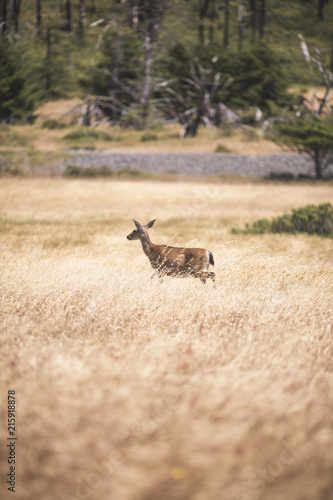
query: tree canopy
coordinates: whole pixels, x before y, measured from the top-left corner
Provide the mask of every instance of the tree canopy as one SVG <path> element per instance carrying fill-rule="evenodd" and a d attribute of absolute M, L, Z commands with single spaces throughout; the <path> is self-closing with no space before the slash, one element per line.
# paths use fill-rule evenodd
<path fill-rule="evenodd" d="M 0 37 L 0 120 L 32 119 L 32 113 L 34 106 L 34 97 L 27 94 L 23 75 L 21 69 L 21 59 L 20 55 L 14 51 L 13 47 Z"/>
<path fill-rule="evenodd" d="M 314 116 L 313 117 L 301 118 L 297 119 L 294 123 L 290 123 L 280 124 L 275 127 L 276 134 L 274 139 L 278 142 L 294 149 L 301 153 L 306 153 L 314 160 L 315 174 L 317 179 L 323 178 L 324 172 L 328 165 L 333 163 L 333 124 L 329 121 L 324 120 L 318 117 Z"/>
<path fill-rule="evenodd" d="M 158 118 L 187 120 L 191 116 L 192 122 L 212 119 L 218 120 L 218 107 L 220 102 L 236 111 L 251 106 L 259 106 L 266 116 L 270 115 L 274 106 L 284 106 L 288 100 L 287 87 L 295 83 L 318 82 L 312 70 L 304 66 L 296 33 L 303 33 L 313 45 L 317 44 L 324 49 L 327 59 L 332 51 L 331 27 L 333 18 L 333 2 L 293 2 L 287 5 L 283 0 L 275 0 L 269 3 L 265 0 L 132 0 L 65 0 L 61 2 L 54 0 L 17 1 L 1 0 L 0 15 L 2 58 L 6 60 L 1 67 L 3 104 L 0 114 L 0 120 L 12 120 L 30 114 L 32 103 L 60 97 L 78 96 L 85 97 L 93 95 L 104 98 L 98 103 L 111 120 L 142 127 L 148 126 Z M 21 56 L 15 61 L 10 54 L 12 50 Z M 11 98 L 9 88 L 15 89 L 15 97 Z"/>

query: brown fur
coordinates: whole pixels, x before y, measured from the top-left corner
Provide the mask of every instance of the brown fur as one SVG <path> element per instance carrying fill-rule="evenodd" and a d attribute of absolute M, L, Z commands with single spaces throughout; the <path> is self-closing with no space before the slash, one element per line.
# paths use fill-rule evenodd
<path fill-rule="evenodd" d="M 156 219 L 147 224 L 146 226 L 142 226 L 139 222 L 134 221 L 137 229 L 132 231 L 126 238 L 132 240 L 140 239 L 144 251 L 150 261 L 151 265 L 155 271 L 153 276 L 157 273 L 161 279 L 163 275 L 176 276 L 187 276 L 189 275 L 200 278 L 203 283 L 209 278 L 215 281 L 215 272 L 208 272 L 209 265 L 214 265 L 214 259 L 211 252 L 200 248 L 173 247 L 165 245 L 156 245 L 152 243 L 149 237 L 148 230 L 154 223 Z"/>

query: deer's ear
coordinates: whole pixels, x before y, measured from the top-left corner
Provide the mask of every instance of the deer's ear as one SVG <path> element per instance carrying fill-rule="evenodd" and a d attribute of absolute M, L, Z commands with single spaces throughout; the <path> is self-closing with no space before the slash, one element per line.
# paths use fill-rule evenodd
<path fill-rule="evenodd" d="M 133 221 L 137 229 L 143 229 L 143 226 L 138 222 L 133 219 Z"/>
<path fill-rule="evenodd" d="M 155 219 L 151 221 L 147 224 L 146 224 L 145 228 L 146 226 L 146 230 L 147 229 L 151 228 L 156 220 L 157 219 Z"/>

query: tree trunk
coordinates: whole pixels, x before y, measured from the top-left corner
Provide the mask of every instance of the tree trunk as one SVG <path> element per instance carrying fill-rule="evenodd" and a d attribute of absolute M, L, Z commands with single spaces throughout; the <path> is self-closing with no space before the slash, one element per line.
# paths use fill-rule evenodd
<path fill-rule="evenodd" d="M 258 17 L 257 4 L 257 0 L 251 0 L 252 16 L 252 43 L 254 43 L 256 42 L 256 38 L 258 27 Z"/>
<path fill-rule="evenodd" d="M 66 31 L 71 32 L 72 28 L 71 13 L 71 0 L 66 0 L 65 3 L 66 19 L 65 23 L 65 27 Z"/>
<path fill-rule="evenodd" d="M 322 169 L 322 163 L 320 153 L 320 149 L 321 148 L 317 147 L 314 152 L 315 169 L 316 179 L 319 180 L 323 178 Z"/>
<path fill-rule="evenodd" d="M 331 32 L 331 55 L 330 66 L 330 70 L 333 74 L 333 29 Z"/>
<path fill-rule="evenodd" d="M 89 127 L 91 124 L 91 113 L 92 103 L 90 99 L 88 99 L 86 104 L 87 104 L 86 110 L 83 117 L 82 122 L 82 124 Z"/>
<path fill-rule="evenodd" d="M 19 31 L 19 16 L 20 12 L 21 0 L 13 0 L 13 22 L 16 33 L 17 32 Z"/>
<path fill-rule="evenodd" d="M 239 0 L 238 11 L 239 32 L 239 41 L 238 46 L 239 50 L 242 50 L 243 46 L 244 38 L 245 15 L 244 0 Z"/>
<path fill-rule="evenodd" d="M 128 0 L 127 5 L 127 18 L 129 27 L 133 29 L 137 27 L 138 23 L 138 8 L 135 4 L 134 0 Z"/>
<path fill-rule="evenodd" d="M 259 23 L 259 35 L 260 39 L 262 39 L 264 35 L 264 31 L 266 19 L 266 0 L 261 0 L 260 14 Z"/>
<path fill-rule="evenodd" d="M 152 83 L 152 79 L 153 47 L 157 34 L 160 19 L 162 15 L 161 12 L 161 3 L 164 4 L 159 0 L 151 0 L 147 2 L 145 11 L 146 23 L 146 28 L 144 42 L 144 51 L 145 57 L 144 66 L 143 87 L 140 102 L 142 106 L 142 119 L 144 129 L 147 125 L 147 121 L 149 113 L 150 99 Z"/>
<path fill-rule="evenodd" d="M 229 0 L 225 0 L 225 19 L 224 38 L 224 46 L 227 50 L 228 47 L 229 41 L 229 34 L 230 14 L 230 5 Z"/>
<path fill-rule="evenodd" d="M 141 102 L 143 108 L 142 112 L 143 124 L 143 128 L 145 128 L 148 116 L 149 110 L 149 100 L 151 88 L 151 68 L 153 60 L 152 51 L 153 53 L 152 35 L 152 31 L 148 28 L 145 39 L 144 45 L 145 57 L 144 80 Z"/>
<path fill-rule="evenodd" d="M 1 19 L 1 25 L 2 34 L 4 35 L 6 34 L 8 30 L 7 19 L 7 0 L 2 0 L 2 4 Z"/>
<path fill-rule="evenodd" d="M 41 34 L 42 15 L 41 12 L 42 9 L 41 4 L 41 0 L 36 0 L 36 24 L 38 36 L 42 35 Z"/>
<path fill-rule="evenodd" d="M 51 79 L 51 74 L 52 60 L 51 62 L 52 56 L 52 47 L 51 34 L 51 30 L 50 26 L 48 26 L 46 32 L 46 63 L 45 68 L 46 66 L 46 90 L 49 90 L 51 87 L 51 83 L 52 77 Z"/>
<path fill-rule="evenodd" d="M 324 7 L 328 2 L 328 0 L 318 0 L 318 16 L 320 20 L 323 20 L 324 16 Z"/>
<path fill-rule="evenodd" d="M 79 0 L 79 32 L 82 36 L 83 35 L 85 22 L 85 0 Z"/>
<path fill-rule="evenodd" d="M 191 121 L 185 128 L 185 137 L 194 137 L 197 135 L 197 131 L 200 124 L 201 118 L 199 115 L 195 120 Z"/>
<path fill-rule="evenodd" d="M 202 45 L 204 42 L 204 20 L 206 16 L 210 0 L 199 0 L 199 40 Z"/>
<path fill-rule="evenodd" d="M 213 42 L 214 36 L 214 23 L 216 11 L 215 0 L 211 0 L 210 13 L 209 36 L 209 41 L 212 42 Z"/>

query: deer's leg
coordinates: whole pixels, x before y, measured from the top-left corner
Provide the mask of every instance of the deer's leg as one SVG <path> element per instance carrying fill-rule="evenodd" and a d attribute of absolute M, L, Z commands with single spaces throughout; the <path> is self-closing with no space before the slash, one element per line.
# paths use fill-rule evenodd
<path fill-rule="evenodd" d="M 154 271 L 151 277 L 151 280 L 155 278 L 156 275 L 158 279 L 160 284 L 164 283 L 163 282 L 163 273 L 157 269 L 157 270 Z"/>
<path fill-rule="evenodd" d="M 203 271 L 201 272 L 196 274 L 195 276 L 200 278 L 200 279 L 202 283 L 206 283 L 207 278 L 208 279 L 212 279 L 213 283 L 215 283 L 215 280 L 216 276 L 214 272 L 211 272 Z"/>

